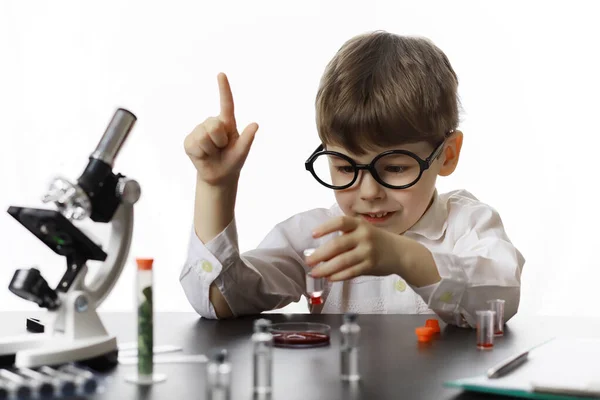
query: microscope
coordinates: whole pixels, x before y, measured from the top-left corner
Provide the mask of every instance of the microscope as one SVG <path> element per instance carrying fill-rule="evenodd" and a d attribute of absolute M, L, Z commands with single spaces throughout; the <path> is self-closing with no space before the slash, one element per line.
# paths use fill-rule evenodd
<path fill-rule="evenodd" d="M 9 290 L 19 297 L 37 303 L 39 307 L 47 309 L 44 333 L 30 333 L 7 338 L 0 338 L 0 366 L 35 367 L 44 365 L 52 366 L 73 362 L 78 362 L 100 370 L 112 367 L 117 363 L 118 350 L 116 337 L 108 333 L 96 311 L 115 285 L 127 260 L 133 232 L 133 207 L 141 195 L 140 185 L 134 180 L 112 171 L 115 159 L 137 118 L 127 110 L 119 108 L 114 115 L 82 174 L 75 184 L 61 177 L 55 178 L 51 183 L 42 201 L 51 205 L 50 209 L 10 206 L 7 212 L 57 254 L 66 257 L 66 271 L 55 288 L 51 288 L 38 269 L 17 269 L 9 285 Z M 107 253 L 72 222 L 86 220 L 87 217 L 98 223 L 110 223 L 110 237 Z M 102 262 L 91 282 L 85 282 L 88 269 L 86 262 L 90 260 Z"/>

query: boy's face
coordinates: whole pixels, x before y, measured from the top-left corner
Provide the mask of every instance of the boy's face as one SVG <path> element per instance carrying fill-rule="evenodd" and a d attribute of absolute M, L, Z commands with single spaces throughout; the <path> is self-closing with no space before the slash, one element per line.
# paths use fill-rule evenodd
<path fill-rule="evenodd" d="M 460 141 L 456 147 L 456 133 L 446 140 L 443 151 L 439 157 L 433 161 L 429 169 L 425 170 L 417 183 L 407 189 L 390 189 L 378 183 L 368 171 L 361 170 L 357 180 L 350 188 L 335 191 L 336 200 L 345 214 L 350 216 L 362 218 L 378 227 L 397 234 L 402 234 L 413 226 L 422 216 L 430 205 L 435 188 L 436 179 L 438 175 L 449 175 L 456 166 L 462 142 L 462 135 L 459 131 Z M 391 148 L 381 148 L 361 156 L 353 154 L 338 146 L 327 146 L 327 150 L 339 152 L 349 156 L 358 164 L 368 164 L 379 154 L 385 151 L 401 149 L 412 152 L 424 160 L 433 152 L 433 146 L 426 142 L 418 142 Z M 368 214 L 387 212 L 388 214 L 380 218 Z"/>

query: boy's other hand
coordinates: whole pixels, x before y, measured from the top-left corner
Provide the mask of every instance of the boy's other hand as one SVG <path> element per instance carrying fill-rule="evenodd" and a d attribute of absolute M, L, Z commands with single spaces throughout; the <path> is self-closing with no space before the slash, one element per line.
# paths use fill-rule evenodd
<path fill-rule="evenodd" d="M 311 270 L 311 274 L 316 277 L 326 277 L 331 281 L 347 280 L 361 275 L 384 276 L 396 273 L 396 259 L 393 250 L 398 247 L 398 242 L 402 237 L 381 229 L 362 219 L 356 217 L 342 216 L 331 219 L 318 227 L 313 231 L 313 237 L 317 238 L 340 230 L 343 234 L 334 238 L 317 249 L 312 255 L 307 258 L 307 264 L 311 267 L 318 265 Z"/>
<path fill-rule="evenodd" d="M 237 129 L 234 112 L 234 101 L 228 79 L 224 73 L 220 73 L 217 78 L 220 92 L 220 114 L 216 117 L 210 117 L 194 129 L 184 140 L 184 148 L 198 172 L 198 178 L 211 185 L 219 186 L 237 182 L 240 172 L 247 157 L 258 127 L 256 123 L 249 124 L 240 135 Z"/>

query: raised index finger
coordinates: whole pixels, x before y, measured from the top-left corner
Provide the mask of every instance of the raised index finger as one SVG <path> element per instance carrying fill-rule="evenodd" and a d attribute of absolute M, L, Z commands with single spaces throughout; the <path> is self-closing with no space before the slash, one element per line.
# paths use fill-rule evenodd
<path fill-rule="evenodd" d="M 220 119 L 225 123 L 234 127 L 235 127 L 234 104 L 233 97 L 229 83 L 227 77 L 224 73 L 219 73 L 218 78 L 219 89 L 220 95 Z"/>

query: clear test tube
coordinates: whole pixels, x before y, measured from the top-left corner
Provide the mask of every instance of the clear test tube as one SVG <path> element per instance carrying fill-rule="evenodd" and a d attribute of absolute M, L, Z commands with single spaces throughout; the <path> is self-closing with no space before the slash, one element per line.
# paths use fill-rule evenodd
<path fill-rule="evenodd" d="M 138 342 L 138 375 L 151 377 L 153 373 L 153 270 L 152 272 L 153 263 L 153 259 L 137 259 L 137 300 L 138 322 L 137 328 Z"/>
<path fill-rule="evenodd" d="M 272 380 L 273 348 L 274 340 L 273 335 L 270 331 L 271 325 L 271 321 L 264 319 L 259 319 L 254 322 L 254 332 L 252 336 L 253 348 L 253 365 L 254 371 L 253 388 L 253 392 L 260 395 L 272 393 Z"/>
<path fill-rule="evenodd" d="M 477 348 L 483 350 L 493 349 L 494 343 L 494 324 L 495 312 L 491 310 L 480 310 L 476 312 L 476 318 L 477 340 Z"/>
<path fill-rule="evenodd" d="M 341 379 L 345 381 L 356 381 L 360 379 L 359 368 L 358 361 L 359 363 L 358 354 L 359 348 L 360 326 L 356 323 L 357 315 L 353 313 L 348 313 L 344 315 L 344 321 L 340 329 L 342 339 L 340 351 L 341 353 Z"/>
<path fill-rule="evenodd" d="M 494 299 L 487 302 L 489 305 L 490 310 L 495 311 L 494 330 L 494 336 L 503 336 L 504 332 L 504 312 L 505 300 L 499 299 Z"/>
<path fill-rule="evenodd" d="M 162 382 L 166 379 L 166 375 L 154 373 L 154 365 L 153 356 L 154 352 L 153 323 L 153 260 L 152 258 L 136 258 L 137 269 L 136 288 L 137 316 L 138 356 L 138 361 L 137 376 L 130 376 L 126 377 L 126 381 L 143 385 L 147 385 Z"/>
<path fill-rule="evenodd" d="M 316 278 L 312 276 L 310 270 L 306 275 L 306 290 L 309 297 L 309 305 L 318 305 L 323 303 L 322 295 L 325 289 L 326 282 L 325 278 Z M 305 249 L 303 253 L 305 257 L 307 257 L 314 253 L 315 249 L 310 247 L 309 249 Z"/>
<path fill-rule="evenodd" d="M 214 353 L 208 363 L 206 371 L 207 375 L 206 385 L 207 391 L 207 398 L 210 400 L 230 400 L 231 384 L 231 374 L 232 366 L 228 359 L 227 351 L 223 349 Z"/>
<path fill-rule="evenodd" d="M 75 395 L 77 387 L 76 384 L 76 377 L 53 369 L 47 366 L 43 366 L 38 369 L 42 373 L 53 379 L 55 387 L 58 389 L 58 394 L 67 397 Z"/>
<path fill-rule="evenodd" d="M 56 387 L 53 380 L 46 375 L 31 369 L 27 368 L 19 368 L 16 372 L 21 375 L 30 379 L 37 392 L 40 399 L 53 399 L 54 397 Z"/>
<path fill-rule="evenodd" d="M 16 399 L 21 400 L 27 400 L 32 398 L 32 389 L 26 379 L 21 376 L 10 371 L 5 369 L 0 369 L 0 380 L 4 380 L 4 385 L 7 389 Z"/>
<path fill-rule="evenodd" d="M 78 386 L 79 391 L 84 394 L 91 394 L 95 392 L 98 386 L 98 381 L 94 374 L 87 370 L 82 368 L 77 367 L 71 364 L 67 364 L 59 367 L 59 371 L 67 374 L 72 375 L 75 381 Z"/>

